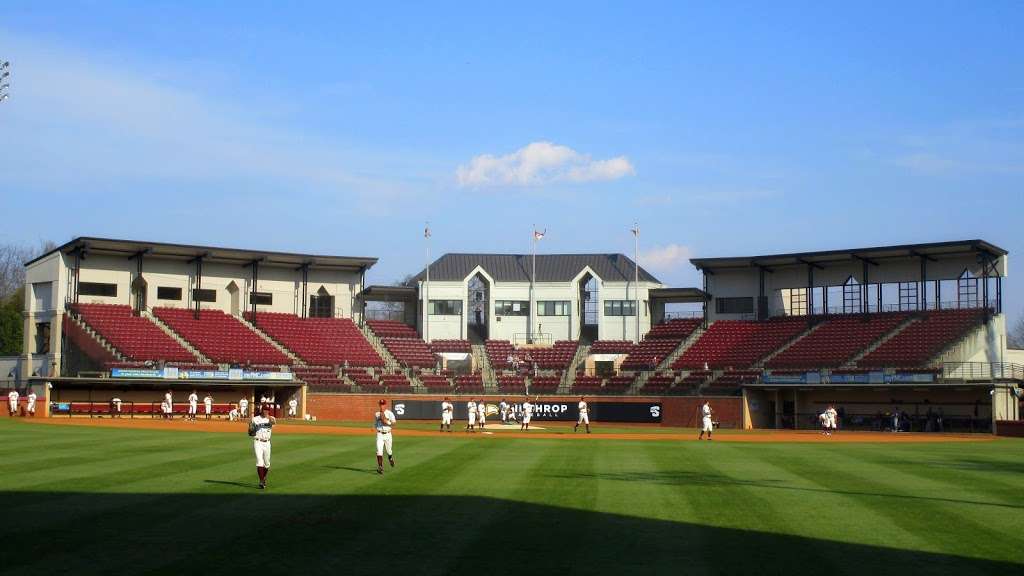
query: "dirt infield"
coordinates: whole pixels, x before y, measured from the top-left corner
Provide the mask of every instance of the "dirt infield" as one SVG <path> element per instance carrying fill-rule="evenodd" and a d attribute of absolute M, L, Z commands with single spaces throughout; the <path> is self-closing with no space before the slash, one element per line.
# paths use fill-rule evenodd
<path fill-rule="evenodd" d="M 981 442 L 993 441 L 996 437 L 986 434 L 890 433 L 858 431 L 841 431 L 828 438 L 815 431 L 771 430 L 723 430 L 715 432 L 714 438 L 716 442 L 778 443 L 914 443 Z M 459 431 L 444 435 L 436 431 L 411 429 L 403 430 L 399 427 L 395 431 L 398 436 L 425 437 L 431 436 L 445 438 L 473 436 L 481 439 L 508 438 L 552 439 L 581 441 L 604 440 L 675 441 L 696 441 L 696 431 L 653 433 L 647 432 L 574 434 L 570 431 L 542 431 L 529 432 L 507 431 L 468 434 Z M 229 422 L 221 420 L 188 422 L 179 420 L 170 422 L 151 419 L 44 418 L 26 421 L 32 424 L 66 426 L 86 426 L 111 428 L 240 433 L 246 430 L 246 422 Z M 283 423 L 275 426 L 274 433 L 282 433 L 352 436 L 370 436 L 374 433 L 371 427 L 357 427 L 325 424 Z"/>

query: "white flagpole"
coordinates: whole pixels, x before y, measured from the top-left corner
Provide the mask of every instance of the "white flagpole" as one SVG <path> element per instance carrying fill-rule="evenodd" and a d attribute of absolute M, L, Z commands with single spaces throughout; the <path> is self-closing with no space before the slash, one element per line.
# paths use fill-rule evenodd
<path fill-rule="evenodd" d="M 425 341 L 429 343 L 429 294 L 430 272 L 430 237 L 429 220 L 426 224 L 424 233 L 426 248 L 426 268 L 424 289 L 423 302 L 423 336 Z"/>
<path fill-rule="evenodd" d="M 634 260 L 635 268 L 634 291 L 634 295 L 636 303 L 636 342 L 639 343 L 640 339 L 640 298 L 639 294 L 638 251 L 638 247 L 639 229 L 638 224 L 634 221 Z"/>
<path fill-rule="evenodd" d="M 532 264 L 530 292 L 530 310 L 529 315 L 530 321 L 530 325 L 528 329 L 527 342 L 532 344 L 534 332 L 536 310 L 535 309 L 535 285 L 536 265 L 535 267 L 536 257 L 537 235 L 535 224 L 532 231 Z"/>

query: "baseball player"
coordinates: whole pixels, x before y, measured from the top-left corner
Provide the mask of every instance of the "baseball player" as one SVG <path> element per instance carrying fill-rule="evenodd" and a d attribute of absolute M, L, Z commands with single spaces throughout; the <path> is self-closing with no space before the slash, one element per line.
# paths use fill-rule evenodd
<path fill-rule="evenodd" d="M 238 404 L 240 416 L 244 419 L 247 415 L 249 402 L 247 398 L 244 397 L 240 399 Z"/>
<path fill-rule="evenodd" d="M 477 405 L 475 401 L 471 400 L 467 403 L 468 417 L 468 423 L 465 431 L 474 431 L 476 422 L 477 412 Z"/>
<path fill-rule="evenodd" d="M 11 389 L 8 395 L 9 403 L 9 413 L 10 417 L 14 417 L 18 410 L 19 393 L 15 389 Z"/>
<path fill-rule="evenodd" d="M 297 417 L 297 409 L 298 403 L 296 398 L 292 397 L 288 403 L 288 411 L 287 415 L 290 417 Z"/>
<path fill-rule="evenodd" d="M 232 405 L 231 409 L 228 414 L 229 418 L 229 421 L 235 421 L 240 420 L 240 414 L 239 410 L 236 405 Z"/>
<path fill-rule="evenodd" d="M 828 414 L 829 420 L 828 424 L 829 424 L 830 433 L 836 431 L 837 427 L 838 414 L 836 410 L 831 403 L 826 410 L 826 414 Z"/>
<path fill-rule="evenodd" d="M 210 420 L 212 416 L 212 409 L 213 401 L 212 397 L 208 391 L 203 400 L 205 415 L 207 420 Z"/>
<path fill-rule="evenodd" d="M 269 414 L 269 406 L 263 404 L 258 415 L 254 415 L 250 423 L 250 434 L 254 439 L 254 450 L 256 458 L 257 470 L 259 481 L 259 489 L 265 489 L 267 475 L 270 467 L 271 457 L 271 436 L 272 428 L 276 423 L 276 419 Z"/>
<path fill-rule="evenodd" d="M 383 475 L 383 456 L 385 451 L 387 452 L 388 460 L 392 469 L 395 465 L 392 449 L 392 428 L 396 422 L 396 418 L 392 411 L 388 409 L 386 400 L 382 399 L 379 402 L 379 411 L 375 413 L 376 445 L 377 473 Z"/>
<path fill-rule="evenodd" d="M 831 435 L 829 429 L 830 425 L 829 420 L 829 415 L 827 409 L 819 414 L 819 420 L 821 427 L 821 434 L 827 436 Z"/>
<path fill-rule="evenodd" d="M 508 405 L 503 397 L 499 404 L 499 411 L 501 420 L 504 425 L 508 422 Z"/>
<path fill-rule="evenodd" d="M 116 418 L 120 416 L 122 404 L 122 400 L 118 397 L 114 396 L 110 401 L 112 413 L 112 418 Z"/>
<path fill-rule="evenodd" d="M 173 419 L 173 403 L 172 394 L 169 389 L 164 396 L 164 400 L 162 404 L 165 419 Z"/>
<path fill-rule="evenodd" d="M 574 428 L 574 433 L 576 432 L 580 424 L 585 424 L 587 434 L 591 433 L 590 429 L 588 405 L 583 396 L 581 396 L 578 405 L 579 413 L 578 420 Z"/>
<path fill-rule="evenodd" d="M 521 431 L 529 429 L 529 425 L 532 418 L 533 409 L 533 405 L 530 401 L 528 395 L 524 401 L 522 405 L 522 416 Z"/>
<path fill-rule="evenodd" d="M 701 406 L 700 411 L 702 415 L 702 428 L 698 438 L 699 440 L 703 439 L 704 434 L 707 433 L 707 439 L 710 441 L 712 437 L 713 425 L 712 417 L 713 411 L 708 401 L 705 401 L 703 405 Z"/>
<path fill-rule="evenodd" d="M 447 426 L 447 432 L 451 433 L 451 426 L 454 406 L 450 401 L 448 397 L 445 397 L 442 403 L 441 410 L 441 422 L 440 431 L 444 432 Z"/>
<path fill-rule="evenodd" d="M 486 402 L 482 399 L 477 403 L 478 409 L 478 423 L 481 430 L 485 428 L 486 420 Z"/>
<path fill-rule="evenodd" d="M 29 417 L 34 417 L 35 413 L 35 408 L 37 399 L 37 395 L 31 388 L 27 397 L 27 413 Z"/>
<path fill-rule="evenodd" d="M 196 391 L 194 389 L 188 397 L 188 401 L 189 405 L 188 410 L 188 419 L 194 422 L 196 419 L 198 402 L 199 398 Z"/>

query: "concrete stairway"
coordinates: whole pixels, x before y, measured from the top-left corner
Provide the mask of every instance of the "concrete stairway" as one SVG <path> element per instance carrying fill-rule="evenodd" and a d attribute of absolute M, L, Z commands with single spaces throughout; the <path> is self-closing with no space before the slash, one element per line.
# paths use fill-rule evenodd
<path fill-rule="evenodd" d="M 571 391 L 575 383 L 576 375 L 581 367 L 585 365 L 586 360 L 590 353 L 591 348 L 591 344 L 586 344 L 580 343 L 568 368 L 563 375 L 558 391 L 561 393 L 567 393 Z"/>
<path fill-rule="evenodd" d="M 267 342 L 284 354 L 291 360 L 293 365 L 305 365 L 305 362 L 279 342 L 247 320 L 242 316 L 233 316 L 239 321 L 248 328 Z"/>
<path fill-rule="evenodd" d="M 910 325 L 919 320 L 912 316 L 903 322 L 861 351 L 841 366 L 843 368 L 851 368 L 855 367 L 857 362 L 875 350 L 883 344 L 901 332 Z"/>
<path fill-rule="evenodd" d="M 105 349 L 109 351 L 118 361 L 130 361 L 127 357 L 118 350 L 108 341 L 104 337 L 94 330 L 78 316 L 73 314 L 68 314 L 66 317 L 78 326 Z"/>
<path fill-rule="evenodd" d="M 783 352 L 808 335 L 815 331 L 828 320 L 819 322 L 808 328 L 778 348 L 777 348 L 752 365 L 752 369 L 762 369 L 766 363 Z"/>
<path fill-rule="evenodd" d="M 144 310 L 141 315 L 147 318 L 184 348 L 190 352 L 198 358 L 200 363 L 212 364 L 212 361 L 204 355 L 196 348 L 148 310 Z"/>
<path fill-rule="evenodd" d="M 481 344 L 471 344 L 471 352 L 473 359 L 473 365 L 479 368 L 485 390 L 497 389 L 498 384 L 495 372 L 490 364 L 485 345 Z"/>
<path fill-rule="evenodd" d="M 360 331 L 382 359 L 386 368 L 393 371 L 401 368 L 400 364 L 386 348 L 380 339 L 366 324 L 359 326 Z"/>

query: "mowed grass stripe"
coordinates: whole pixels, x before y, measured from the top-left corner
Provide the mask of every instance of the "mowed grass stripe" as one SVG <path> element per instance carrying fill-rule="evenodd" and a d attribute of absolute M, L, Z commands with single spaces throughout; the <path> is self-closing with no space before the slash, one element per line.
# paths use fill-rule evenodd
<path fill-rule="evenodd" d="M 964 509 L 957 510 L 951 503 L 926 497 L 907 495 L 901 492 L 911 486 L 917 492 L 930 492 L 938 483 L 902 473 L 891 466 L 882 466 L 860 458 L 861 467 L 835 476 L 827 483 L 823 482 L 824 474 L 806 472 L 811 467 L 822 460 L 815 454 L 789 453 L 779 462 L 780 466 L 802 475 L 824 493 L 838 492 L 862 508 L 884 516 L 888 521 L 884 524 L 902 528 L 902 535 L 894 535 L 886 544 L 903 549 L 952 552 L 960 555 L 1002 559 L 1006 558 L 1000 532 L 987 523 L 976 522 Z M 859 508 L 849 508 L 846 515 L 846 523 L 864 528 L 882 524 L 876 521 L 869 522 L 861 517 Z M 829 456 L 834 460 L 854 458 L 836 449 Z M 958 526 L 957 530 L 946 530 L 950 526 Z M 779 447 L 770 447 L 771 451 L 778 452 Z"/>

